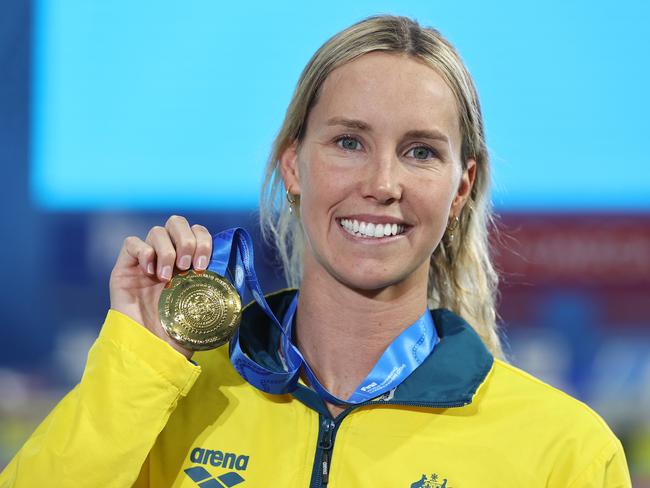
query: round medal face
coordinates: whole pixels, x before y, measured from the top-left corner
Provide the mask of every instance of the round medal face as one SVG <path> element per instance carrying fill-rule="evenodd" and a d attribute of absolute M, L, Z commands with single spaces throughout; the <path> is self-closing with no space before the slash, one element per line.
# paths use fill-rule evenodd
<path fill-rule="evenodd" d="M 184 347 L 193 350 L 205 350 L 215 348 L 227 342 L 233 334 L 239 324 L 241 316 L 241 299 L 233 285 L 223 277 L 211 271 L 198 272 L 190 270 L 176 274 L 163 290 L 158 305 L 159 314 L 162 326 L 171 337 Z"/>

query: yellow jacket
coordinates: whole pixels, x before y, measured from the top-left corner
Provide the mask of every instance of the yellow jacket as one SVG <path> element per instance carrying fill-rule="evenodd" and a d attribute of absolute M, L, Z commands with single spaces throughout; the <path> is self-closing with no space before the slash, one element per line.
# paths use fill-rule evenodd
<path fill-rule="evenodd" d="M 111 310 L 90 352 L 82 379 L 43 421 L 0 476 L 0 487 L 199 487 L 203 488 L 244 487 L 417 488 L 508 487 L 631 487 L 623 447 L 602 419 L 589 407 L 512 366 L 492 358 L 470 326 L 446 309 L 431 311 L 441 340 L 430 357 L 395 390 L 332 419 L 315 393 L 303 385 L 292 395 L 268 395 L 247 384 L 230 365 L 227 347 L 196 353 L 190 362 L 144 328 L 121 313 Z M 245 310 L 240 331 L 246 353 L 267 364 L 277 362 L 277 336 L 272 327 L 259 327 L 268 320 L 255 304 Z M 286 290 L 268 298 L 272 308 L 280 317 L 294 294 Z"/>

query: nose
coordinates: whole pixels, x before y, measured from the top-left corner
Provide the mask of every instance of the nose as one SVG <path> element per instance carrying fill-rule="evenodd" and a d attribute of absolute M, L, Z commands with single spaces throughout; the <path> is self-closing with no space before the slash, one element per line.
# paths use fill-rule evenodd
<path fill-rule="evenodd" d="M 362 192 L 365 198 L 372 199 L 381 204 L 386 205 L 398 201 L 402 198 L 403 188 L 400 173 L 401 168 L 400 163 L 394 154 L 386 152 L 387 153 L 378 155 L 366 165 L 366 173 L 364 176 Z"/>

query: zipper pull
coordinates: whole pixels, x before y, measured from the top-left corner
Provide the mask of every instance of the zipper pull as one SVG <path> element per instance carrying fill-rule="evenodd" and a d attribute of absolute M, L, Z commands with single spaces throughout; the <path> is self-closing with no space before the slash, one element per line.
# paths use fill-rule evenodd
<path fill-rule="evenodd" d="M 324 486 L 328 483 L 331 454 L 330 452 L 332 448 L 332 437 L 335 424 L 333 420 L 329 419 L 325 419 L 323 422 L 323 429 L 321 439 L 319 443 L 319 448 L 322 449 L 321 466 L 321 481 Z"/>

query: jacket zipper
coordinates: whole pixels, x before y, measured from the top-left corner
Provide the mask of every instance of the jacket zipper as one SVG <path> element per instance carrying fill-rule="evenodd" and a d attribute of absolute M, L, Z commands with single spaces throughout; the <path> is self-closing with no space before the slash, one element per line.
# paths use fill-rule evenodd
<path fill-rule="evenodd" d="M 333 445 L 333 438 L 336 425 L 335 421 L 332 419 L 324 418 L 322 425 L 322 432 L 319 443 L 319 447 L 321 450 L 320 475 L 320 486 L 324 486 L 327 485 L 329 478 L 329 472 L 331 460 L 331 453 Z"/>
<path fill-rule="evenodd" d="M 328 485 L 331 464 L 333 447 L 337 430 L 344 418 L 356 408 L 369 405 L 398 405 L 422 407 L 435 408 L 449 408 L 465 406 L 472 401 L 428 403 L 424 402 L 400 401 L 383 401 L 375 399 L 357 404 L 349 407 L 338 415 L 335 419 L 319 414 L 320 422 L 320 429 L 316 457 L 319 461 L 317 465 L 318 469 L 312 477 L 313 483 L 310 485 L 314 488 L 320 488 Z"/>

